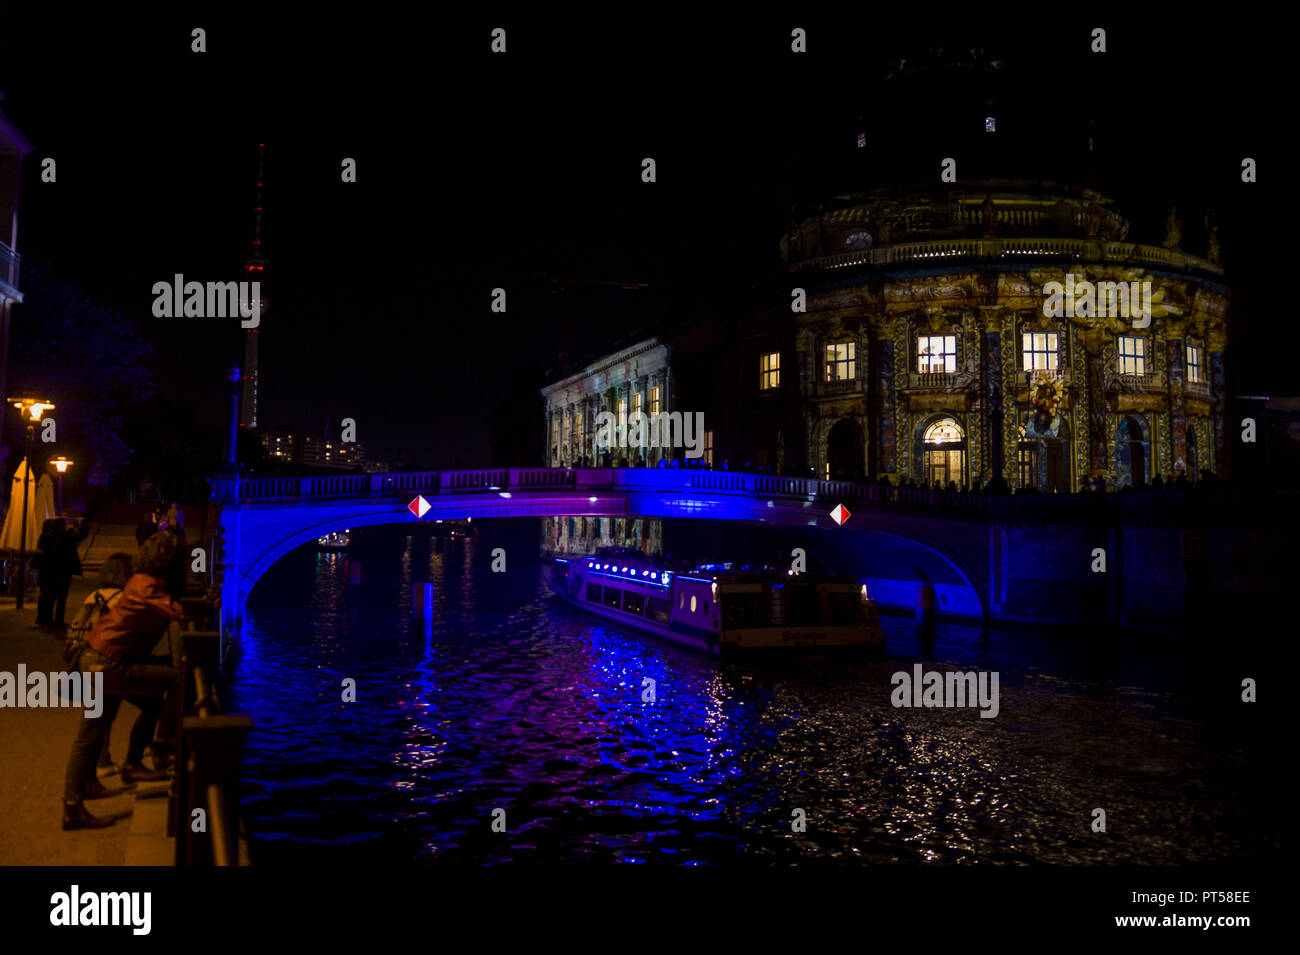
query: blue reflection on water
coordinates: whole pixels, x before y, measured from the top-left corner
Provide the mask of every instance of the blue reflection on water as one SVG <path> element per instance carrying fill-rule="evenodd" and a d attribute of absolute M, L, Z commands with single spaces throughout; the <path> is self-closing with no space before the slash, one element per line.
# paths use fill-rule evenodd
<path fill-rule="evenodd" d="M 1179 704 L 1186 678 L 1140 650 L 943 625 L 918 635 L 909 620 L 888 619 L 890 658 L 856 667 L 812 659 L 796 665 L 742 665 L 708 658 L 570 611 L 547 594 L 536 565 L 493 575 L 476 541 L 378 535 L 345 554 L 298 550 L 271 570 L 251 600 L 229 704 L 254 716 L 245 811 L 263 858 L 451 859 L 486 865 L 511 860 L 715 863 L 741 858 L 763 862 L 1177 862 L 1242 854 L 1274 838 L 1238 792 L 1246 763 L 1236 745 L 1206 733 L 1207 716 Z M 892 708 L 890 674 L 919 660 L 1002 671 L 1002 713 L 982 721 L 974 711 Z M 1079 823 L 1082 801 L 1120 811 L 1144 836 L 1100 843 Z M 412 587 L 434 583 L 434 618 L 412 616 Z M 1216 818 L 1212 829 L 1188 832 L 1181 819 Z M 796 808 L 807 812 L 808 831 L 795 833 L 789 824 Z M 343 680 L 356 680 L 356 703 L 342 702 Z M 492 832 L 493 811 L 505 810 L 507 832 Z M 655 702 L 642 701 L 645 678 L 655 680 Z M 348 583 L 355 562 L 362 564 L 361 584 Z"/>

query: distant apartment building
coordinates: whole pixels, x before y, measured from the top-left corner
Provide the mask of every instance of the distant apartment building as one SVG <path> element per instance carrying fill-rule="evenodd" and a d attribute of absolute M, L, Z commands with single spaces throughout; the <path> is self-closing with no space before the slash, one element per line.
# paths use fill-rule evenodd
<path fill-rule="evenodd" d="M 322 468 L 344 470 L 371 470 L 367 465 L 364 447 L 360 442 L 342 442 L 317 436 L 282 430 L 264 430 L 259 433 L 268 458 L 274 462 L 308 468 Z"/>
<path fill-rule="evenodd" d="M 273 461 L 288 464 L 299 464 L 298 436 L 292 432 L 267 430 L 259 433 L 268 458 Z"/>
<path fill-rule="evenodd" d="M 358 442 L 345 443 L 335 440 L 330 440 L 306 434 L 302 440 L 301 464 L 305 467 L 336 468 L 345 470 L 360 469 L 364 463 L 365 458 L 363 446 Z"/>

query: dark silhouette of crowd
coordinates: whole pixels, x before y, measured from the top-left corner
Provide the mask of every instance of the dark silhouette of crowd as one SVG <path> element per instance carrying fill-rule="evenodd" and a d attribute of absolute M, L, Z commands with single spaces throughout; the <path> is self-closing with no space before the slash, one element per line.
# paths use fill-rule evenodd
<path fill-rule="evenodd" d="M 72 576 L 81 576 L 82 568 L 76 546 L 88 536 L 89 528 L 82 520 L 69 527 L 64 517 L 58 517 L 45 520 L 31 564 L 38 574 L 39 596 L 37 606 L 36 625 L 46 627 L 62 627 Z"/>

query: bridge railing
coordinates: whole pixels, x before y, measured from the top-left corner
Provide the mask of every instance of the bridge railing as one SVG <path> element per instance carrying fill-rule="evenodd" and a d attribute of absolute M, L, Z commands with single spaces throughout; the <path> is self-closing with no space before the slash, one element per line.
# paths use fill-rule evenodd
<path fill-rule="evenodd" d="M 218 479 L 218 498 L 224 504 L 248 502 L 285 503 L 306 499 L 388 497 L 398 494 L 488 494 L 511 491 L 538 491 L 547 489 L 623 493 L 700 493 L 779 497 L 816 501 L 828 511 L 840 502 L 851 510 L 865 503 L 875 507 L 996 522 L 1003 526 L 1111 523 L 1151 526 L 1180 526 L 1186 524 L 1262 522 L 1300 524 L 1300 509 L 1269 495 L 1254 494 L 1245 489 L 1194 487 L 1191 491 L 1152 490 L 1123 494 L 1030 494 L 1002 495 L 724 471 L 647 468 L 501 468 L 495 469 L 261 478 L 240 481 L 227 476 Z"/>
<path fill-rule="evenodd" d="M 985 495 L 843 481 L 710 470 L 639 468 L 500 468 L 492 469 L 262 478 L 235 482 L 223 477 L 223 500 L 238 502 L 386 496 L 395 493 L 448 494 L 559 489 L 656 492 L 706 491 L 727 494 L 781 496 L 839 502 L 866 502 L 879 506 L 949 510 L 987 514 L 991 505 Z"/>

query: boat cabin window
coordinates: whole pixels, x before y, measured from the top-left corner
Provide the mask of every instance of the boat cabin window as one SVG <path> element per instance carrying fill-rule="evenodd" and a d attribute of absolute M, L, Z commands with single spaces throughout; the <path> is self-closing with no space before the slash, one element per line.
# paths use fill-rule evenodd
<path fill-rule="evenodd" d="M 620 588 L 612 587 L 604 587 L 604 595 L 603 604 L 608 607 L 615 609 L 619 609 L 621 605 L 622 592 Z"/>
<path fill-rule="evenodd" d="M 697 609 L 697 599 L 695 595 L 692 595 L 690 601 L 690 610 L 693 614 Z"/>
<path fill-rule="evenodd" d="M 601 585 L 597 583 L 588 583 L 586 590 L 586 600 L 590 602 L 597 603 L 601 602 Z"/>
<path fill-rule="evenodd" d="M 625 591 L 623 595 L 622 606 L 622 610 L 626 612 L 642 616 L 644 608 L 644 599 L 642 594 L 629 591 Z"/>
<path fill-rule="evenodd" d="M 671 604 L 669 600 L 658 598 L 651 596 L 649 599 L 649 609 L 647 616 L 665 624 L 669 622 L 670 616 Z"/>

